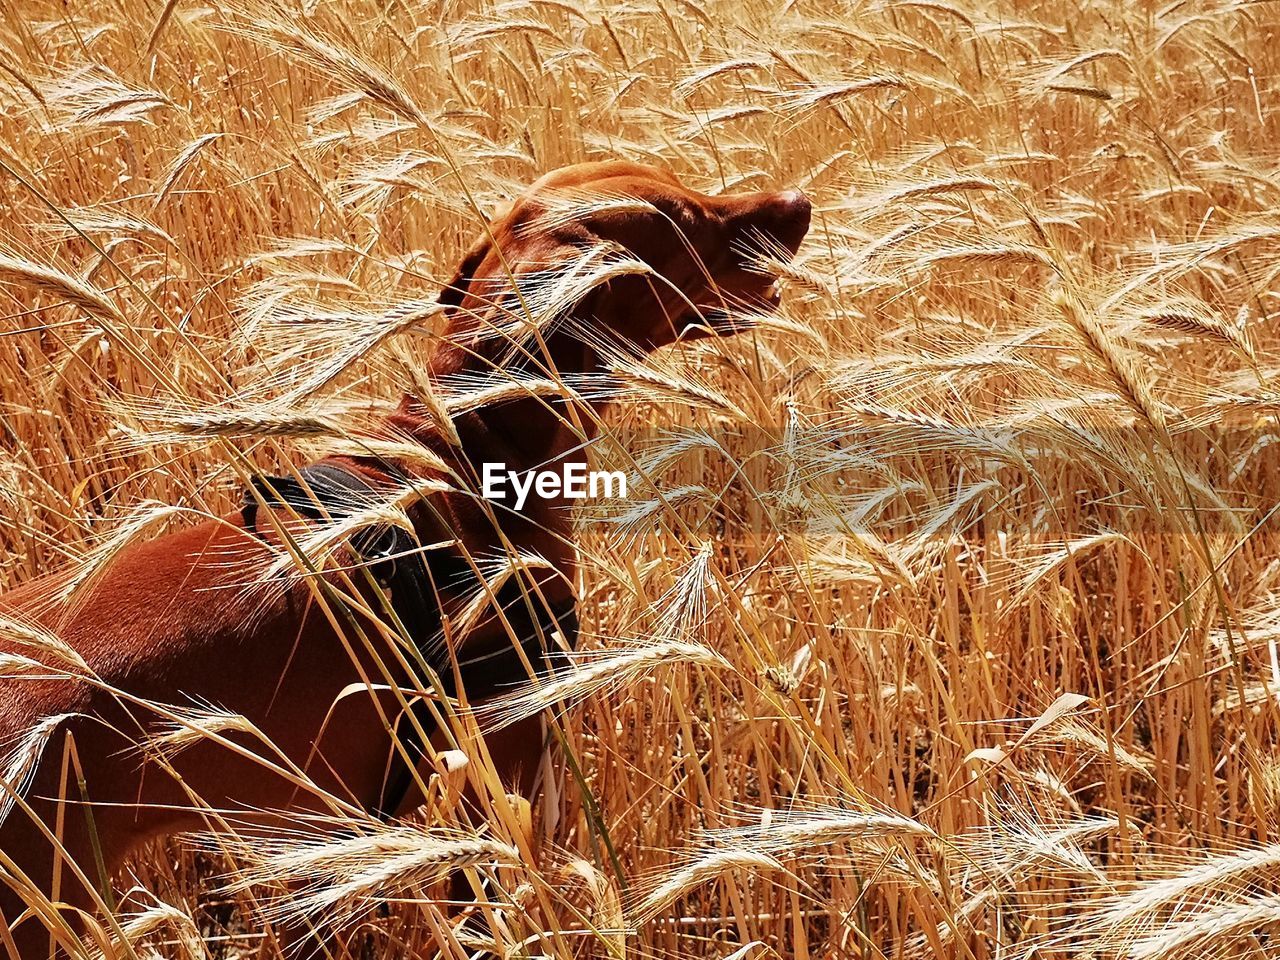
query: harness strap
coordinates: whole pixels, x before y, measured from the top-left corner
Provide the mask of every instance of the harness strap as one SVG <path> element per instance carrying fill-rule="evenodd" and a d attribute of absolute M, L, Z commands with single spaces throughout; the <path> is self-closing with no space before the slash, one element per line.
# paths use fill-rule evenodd
<path fill-rule="evenodd" d="M 504 643 L 458 661 L 458 672 L 470 699 L 481 699 L 529 679 L 526 658 L 540 677 L 554 672 L 556 658 L 549 650 L 551 633 L 560 632 L 572 650 L 579 636 L 575 597 L 548 610 L 543 604 L 527 601 L 518 584 L 508 583 L 495 597 L 520 641 Z M 412 534 L 400 528 L 371 526 L 352 535 L 350 546 L 382 588 L 390 592 L 392 609 L 419 650 L 425 652 L 440 635 L 440 614 L 428 561 Z M 319 463 L 302 467 L 295 476 L 254 476 L 250 482 L 265 504 L 286 506 L 301 516 L 318 523 L 342 521 L 387 489 L 359 472 L 334 463 Z M 390 820 L 413 785 L 413 769 L 398 750 L 393 752 L 383 794 L 373 810 L 380 819 Z M 426 753 L 418 729 L 428 730 L 432 723 L 427 703 L 419 700 L 398 717 L 393 731 L 414 763 Z M 457 695 L 452 659 L 447 652 L 428 662 L 440 678 L 446 696 Z M 244 528 L 262 537 L 257 527 L 259 500 L 247 490 L 242 510 Z M 436 580 L 443 585 L 456 565 L 458 574 L 470 577 L 470 566 L 451 563 L 447 554 L 440 557 L 442 569 Z"/>

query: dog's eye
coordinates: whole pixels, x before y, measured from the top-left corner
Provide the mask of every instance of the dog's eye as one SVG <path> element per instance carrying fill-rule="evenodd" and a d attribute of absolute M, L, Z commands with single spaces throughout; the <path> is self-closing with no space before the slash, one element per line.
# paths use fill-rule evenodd
<path fill-rule="evenodd" d="M 699 221 L 699 217 L 691 205 L 682 201 L 669 200 L 655 205 L 666 218 L 680 228 L 687 230 L 696 226 Z"/>

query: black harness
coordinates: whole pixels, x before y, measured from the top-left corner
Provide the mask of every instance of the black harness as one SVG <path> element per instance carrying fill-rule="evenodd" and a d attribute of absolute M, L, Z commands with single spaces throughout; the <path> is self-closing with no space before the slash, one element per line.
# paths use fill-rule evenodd
<path fill-rule="evenodd" d="M 443 552 L 436 559 L 434 580 L 424 551 L 410 532 L 400 527 L 370 527 L 354 533 L 348 545 L 363 567 L 391 597 L 391 607 L 410 638 L 424 655 L 434 647 L 443 652 L 428 660 L 449 697 L 457 693 L 454 663 L 444 644 L 432 644 L 440 636 L 441 618 L 436 595 L 437 585 L 475 579 L 471 567 L 460 558 Z M 482 651 L 461 650 L 471 655 L 455 664 L 469 699 L 481 699 L 530 679 L 525 659 L 540 676 L 554 671 L 559 657 L 549 651 L 552 632 L 560 632 L 571 649 L 576 646 L 579 625 L 574 597 L 545 610 L 544 604 L 529 604 L 519 584 L 509 580 L 496 594 L 497 602 L 520 643 L 507 642 Z M 242 512 L 244 528 L 260 536 L 257 525 L 259 505 L 286 506 L 303 518 L 319 523 L 340 522 L 387 490 L 363 474 L 335 463 L 319 463 L 300 468 L 298 476 L 253 476 L 252 491 L 246 491 Z M 373 810 L 380 819 L 391 819 L 413 785 L 415 772 L 399 750 L 394 751 L 383 794 Z M 428 730 L 432 721 L 426 703 L 416 699 L 409 711 L 398 716 L 393 733 L 415 762 L 426 753 L 419 730 Z"/>

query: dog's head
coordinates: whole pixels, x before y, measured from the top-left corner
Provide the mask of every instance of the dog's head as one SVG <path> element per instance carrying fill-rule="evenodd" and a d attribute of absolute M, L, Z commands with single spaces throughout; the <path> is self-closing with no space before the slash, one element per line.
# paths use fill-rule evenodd
<path fill-rule="evenodd" d="M 584 280 L 605 276 L 570 311 L 602 334 L 651 350 L 682 338 L 736 331 L 732 313 L 765 312 L 778 306 L 777 277 L 759 266 L 761 252 L 787 260 L 797 249 L 810 227 L 811 204 L 798 190 L 710 196 L 685 188 L 673 174 L 659 168 L 628 162 L 584 163 L 555 170 L 536 182 L 490 225 L 466 256 L 440 299 L 457 316 L 455 326 L 481 333 L 497 306 L 510 317 L 519 308 L 533 313 L 522 293 L 539 283 L 554 287 L 556 272 L 574 264 Z M 631 261 L 615 272 L 610 259 Z M 513 296 L 513 280 L 522 292 L 521 297 Z"/>

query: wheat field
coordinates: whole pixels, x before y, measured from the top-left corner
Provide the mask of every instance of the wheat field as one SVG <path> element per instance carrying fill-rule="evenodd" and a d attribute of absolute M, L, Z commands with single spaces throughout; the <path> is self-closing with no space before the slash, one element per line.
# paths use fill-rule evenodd
<path fill-rule="evenodd" d="M 688 958 L 1260 958 L 1280 956 L 1280 534 L 1280 274 L 1278 8 L 1266 2 L 700 0 L 221 3 L 8 0 L 0 9 L 0 588 L 61 568 L 86 581 L 126 543 L 238 505 L 245 469 L 313 458 L 420 381 L 436 330 L 404 319 L 435 294 L 487 217 L 546 169 L 612 156 L 662 164 L 705 193 L 799 186 L 814 202 L 813 230 L 785 273 L 782 308 L 737 337 L 679 345 L 617 371 L 599 459 L 627 464 L 628 500 L 584 510 L 580 525 L 583 650 L 566 686 L 511 699 L 504 710 L 552 708 L 547 785 L 531 803 L 492 794 L 470 809 L 458 799 L 465 771 L 486 760 L 466 750 L 441 760 L 424 813 L 407 824 L 340 823 L 266 843 L 190 837 L 153 844 L 130 861 L 85 958 L 276 958 L 278 925 L 299 920 L 336 926 L 332 956 Z M 461 869 L 484 895 L 481 907 L 449 906 L 440 879 Z M 182 735 L 227 729 L 210 705 Z"/>

